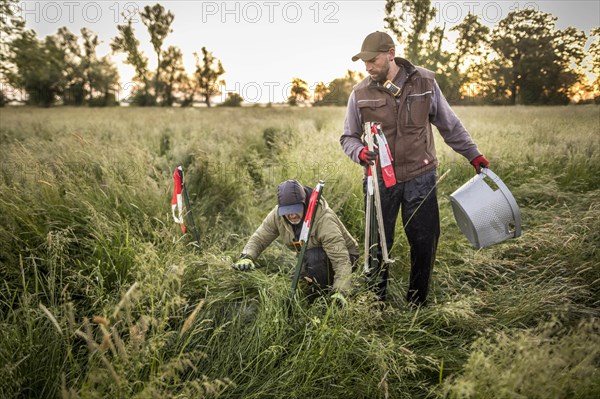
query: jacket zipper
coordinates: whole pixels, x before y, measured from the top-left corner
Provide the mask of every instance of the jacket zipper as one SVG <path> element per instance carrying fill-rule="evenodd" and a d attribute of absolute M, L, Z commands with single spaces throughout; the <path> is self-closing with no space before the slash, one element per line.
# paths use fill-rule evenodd
<path fill-rule="evenodd" d="M 430 90 L 431 91 L 427 91 L 423 93 L 417 94 L 413 94 L 406 96 L 409 97 L 414 97 L 423 96 L 428 94 L 432 94 L 432 91 Z"/>

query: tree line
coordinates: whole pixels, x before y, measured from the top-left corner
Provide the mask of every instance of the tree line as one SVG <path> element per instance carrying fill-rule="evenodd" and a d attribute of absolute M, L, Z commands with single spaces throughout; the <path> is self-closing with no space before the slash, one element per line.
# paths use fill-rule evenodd
<path fill-rule="evenodd" d="M 384 22 L 385 28 L 393 34 L 404 51 L 403 57 L 415 64 L 434 71 L 441 88 L 451 103 L 498 104 L 510 105 L 521 104 L 565 104 L 575 99 L 600 102 L 600 27 L 593 28 L 587 37 L 584 31 L 571 27 L 561 30 L 556 28 L 557 18 L 551 14 L 527 8 L 510 12 L 492 29 L 484 25 L 476 15 L 469 14 L 457 25 L 449 30 L 457 35 L 453 51 L 445 50 L 448 37 L 445 24 L 431 27 L 437 12 L 429 0 L 386 0 Z M 348 71 L 345 77 L 336 79 L 327 85 L 322 82 L 315 86 L 313 98 L 314 105 L 345 105 L 353 86 L 363 78 L 362 74 Z M 310 96 L 307 83 L 301 79 L 295 77 L 288 102 L 292 105 L 309 100 Z M 585 45 L 591 38 L 591 44 L 586 58 Z M 588 73 L 595 77 L 590 79 Z"/>
<path fill-rule="evenodd" d="M 34 31 L 26 28 L 23 20 L 18 14 L 17 0 L 0 0 L 0 13 L 5 17 L 1 19 L 0 71 L 3 77 L 3 82 L 26 93 L 26 103 L 48 107 L 58 100 L 67 105 L 109 106 L 117 104 L 117 95 L 120 88 L 118 71 L 110 56 L 99 58 L 95 52 L 99 42 L 98 35 L 86 28 L 82 28 L 78 36 L 64 27 L 41 41 Z M 158 3 L 152 6 L 145 6 L 140 14 L 141 21 L 147 29 L 157 62 L 156 70 L 150 70 L 148 57 L 142 51 L 131 20 L 132 15 L 128 17 L 125 24 L 117 26 L 118 34 L 111 40 L 110 45 L 113 54 L 126 54 L 125 63 L 135 68 L 134 85 L 129 98 L 131 104 L 141 106 L 172 106 L 176 103 L 188 107 L 199 98 L 210 107 L 212 97 L 220 93 L 219 87 L 225 83 L 221 78 L 225 71 L 221 62 L 203 46 L 200 54 L 193 53 L 196 61 L 194 71 L 189 75 L 184 68 L 182 50 L 175 46 L 163 47 L 164 39 L 172 32 L 173 14 Z M 10 101 L 3 87 L 0 97 L 0 105 Z"/>
<path fill-rule="evenodd" d="M 596 101 L 600 100 L 600 27 L 593 28 L 587 37 L 584 31 L 571 27 L 561 30 L 556 28 L 557 18 L 551 14 L 528 8 L 512 11 L 491 29 L 484 25 L 476 15 L 468 14 L 461 23 L 449 30 L 459 35 L 454 43 L 455 49 L 451 52 L 444 50 L 443 44 L 447 39 L 446 25 L 429 28 L 436 15 L 436 11 L 429 0 L 386 0 L 384 21 L 386 29 L 390 30 L 405 49 L 406 58 L 437 73 L 439 84 L 450 100 L 457 101 L 465 98 L 475 102 L 497 104 L 566 104 L 575 96 L 583 97 L 585 93 L 594 93 Z M 588 58 L 585 52 L 585 46 L 588 39 L 592 39 Z M 586 72 L 596 77 L 589 80 Z"/>
<path fill-rule="evenodd" d="M 589 34 L 572 27 L 561 30 L 556 28 L 557 18 L 548 13 L 530 9 L 514 10 L 491 29 L 483 24 L 476 15 L 469 14 L 449 31 L 457 36 L 453 50 L 447 50 L 448 34 L 445 24 L 433 26 L 436 11 L 429 0 L 386 0 L 384 27 L 396 37 L 406 59 L 436 72 L 438 82 L 450 102 L 484 104 L 564 104 L 575 99 L 600 102 L 600 27 L 591 30 Z M 64 27 L 41 41 L 32 30 L 28 30 L 16 11 L 16 0 L 0 0 L 1 25 L 0 68 L 4 81 L 26 93 L 27 104 L 50 106 L 58 100 L 67 105 L 107 106 L 117 104 L 119 77 L 117 69 L 110 56 L 98 57 L 95 52 L 99 42 L 98 35 L 84 27 L 78 36 Z M 125 54 L 125 63 L 135 68 L 134 87 L 128 100 L 131 104 L 141 106 L 189 106 L 199 100 L 211 107 L 213 97 L 220 94 L 225 71 L 221 62 L 205 46 L 195 55 L 195 69 L 189 74 L 183 64 L 183 53 L 176 45 L 164 48 L 163 44 L 171 29 L 175 15 L 159 4 L 144 7 L 139 17 L 149 33 L 157 68 L 150 70 L 148 57 L 141 49 L 131 18 L 117 28 L 119 33 L 109 42 L 113 54 Z M 320 82 L 311 90 L 306 81 L 298 77 L 293 78 L 288 100 L 288 105 L 345 105 L 352 89 L 364 76 L 361 72 L 347 71 L 346 75 L 328 83 Z M 244 99 L 237 93 L 230 93 L 222 105 L 240 106 Z M 9 100 L 3 90 L 0 94 L 0 105 Z M 585 47 L 588 39 L 591 43 L 586 56 Z"/>

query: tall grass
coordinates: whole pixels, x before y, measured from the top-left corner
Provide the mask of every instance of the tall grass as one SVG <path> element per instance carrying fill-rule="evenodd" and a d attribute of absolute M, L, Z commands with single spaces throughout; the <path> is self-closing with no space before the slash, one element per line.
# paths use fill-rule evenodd
<path fill-rule="evenodd" d="M 0 114 L 0 177 L 0 397 L 134 397 L 355 398 L 482 397 L 599 397 L 597 349 L 600 270 L 600 131 L 597 106 L 555 108 L 457 108 L 457 112 L 521 206 L 524 236 L 484 250 L 473 250 L 455 225 L 447 196 L 473 175 L 472 167 L 438 140 L 439 171 L 452 170 L 438 188 L 442 230 L 429 307 L 413 311 L 404 301 L 409 270 L 408 247 L 400 225 L 397 229 L 388 303 L 378 307 L 357 273 L 345 307 L 323 299 L 310 306 L 299 296 L 288 315 L 289 273 L 295 257 L 276 242 L 259 259 L 260 268 L 252 273 L 234 272 L 229 266 L 274 203 L 277 183 L 293 177 L 310 186 L 325 178 L 325 197 L 360 243 L 364 219 L 360 168 L 350 162 L 338 146 L 344 112 L 342 108 L 296 109 L 1 109 Z M 170 219 L 171 174 L 176 165 L 183 164 L 203 251 L 196 251 Z"/>

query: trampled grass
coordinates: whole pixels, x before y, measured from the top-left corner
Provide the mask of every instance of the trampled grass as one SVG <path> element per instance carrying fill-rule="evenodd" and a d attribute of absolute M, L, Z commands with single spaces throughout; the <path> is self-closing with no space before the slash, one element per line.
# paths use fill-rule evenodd
<path fill-rule="evenodd" d="M 325 197 L 360 243 L 364 220 L 360 168 L 344 156 L 338 142 L 344 115 L 343 108 L 255 109 L 47 109 L 9 108 L 0 110 L 0 279 L 0 397 L 101 398 L 105 397 L 382 398 L 587 398 L 600 396 L 598 342 L 600 295 L 600 113 L 597 106 L 571 107 L 471 107 L 455 109 L 496 172 L 511 189 L 521 207 L 524 236 L 486 249 L 474 251 L 455 224 L 447 196 L 472 176 L 472 166 L 436 138 L 441 171 L 452 170 L 438 188 L 442 234 L 433 276 L 430 306 L 414 311 L 403 302 L 409 271 L 407 243 L 399 225 L 394 246 L 389 299 L 385 307 L 375 306 L 358 273 L 353 280 L 354 290 L 343 308 L 322 299 L 311 306 L 300 299 L 292 304 L 293 316 L 288 317 L 287 302 L 294 256 L 276 242 L 258 259 L 262 267 L 251 273 L 234 272 L 229 266 L 276 200 L 275 189 L 280 181 L 293 177 L 310 186 L 325 179 Z M 183 165 L 203 248 L 195 251 L 170 217 L 171 176 L 176 165 Z"/>

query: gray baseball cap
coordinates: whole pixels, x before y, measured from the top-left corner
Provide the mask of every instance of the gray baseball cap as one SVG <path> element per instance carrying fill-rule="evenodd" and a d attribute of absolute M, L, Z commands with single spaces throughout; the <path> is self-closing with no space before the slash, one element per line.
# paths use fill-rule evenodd
<path fill-rule="evenodd" d="M 376 31 L 368 35 L 364 40 L 361 48 L 361 52 L 352 57 L 352 61 L 356 61 L 360 59 L 366 62 L 373 59 L 380 53 L 387 52 L 391 48 L 396 48 L 393 40 L 387 33 L 383 32 Z"/>
<path fill-rule="evenodd" d="M 306 198 L 306 194 L 301 184 L 295 180 L 288 180 L 279 184 L 277 197 L 278 203 L 278 215 L 281 216 L 296 213 L 303 213 L 304 209 L 304 203 Z"/>

